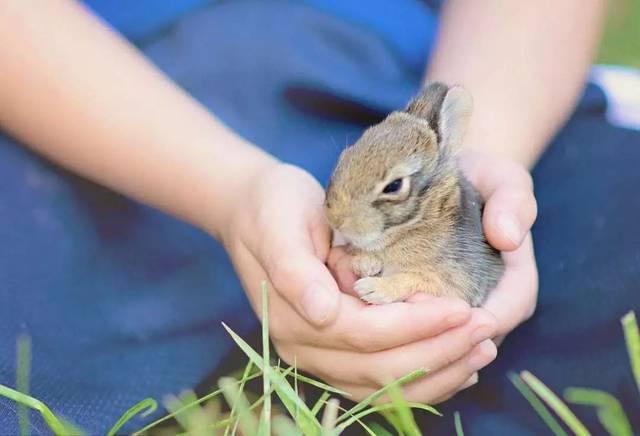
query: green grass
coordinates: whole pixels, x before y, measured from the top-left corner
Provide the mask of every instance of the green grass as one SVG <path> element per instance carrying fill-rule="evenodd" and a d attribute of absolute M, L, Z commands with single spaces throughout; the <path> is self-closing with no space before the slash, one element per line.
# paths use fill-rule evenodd
<path fill-rule="evenodd" d="M 640 68 L 640 1 L 636 0 L 612 0 L 610 6 L 604 34 L 601 43 L 597 59 L 597 63 L 623 65 Z"/>
<path fill-rule="evenodd" d="M 439 415 L 437 410 L 427 405 L 406 402 L 401 395 L 401 386 L 425 375 L 427 371 L 419 369 L 387 385 L 350 409 L 341 408 L 337 395 L 348 397 L 347 393 L 318 381 L 299 374 L 295 367 L 282 368 L 271 363 L 268 330 L 268 291 L 263 283 L 262 290 L 263 301 L 262 324 L 262 354 L 256 351 L 224 323 L 224 327 L 249 360 L 240 378 L 224 377 L 219 380 L 218 389 L 199 399 L 192 391 L 186 391 L 177 396 L 167 396 L 163 401 L 168 414 L 133 433 L 134 436 L 150 434 L 181 434 L 193 436 L 217 435 L 232 436 L 238 434 L 263 436 L 274 435 L 334 436 L 355 425 L 359 426 L 364 433 L 371 435 L 390 434 L 377 424 L 370 428 L 363 419 L 373 414 L 380 414 L 386 417 L 399 434 L 410 436 L 421 434 L 415 422 L 413 411 L 418 410 Z M 83 431 L 55 414 L 42 402 L 28 395 L 28 379 L 30 356 L 30 342 L 25 337 L 18 340 L 18 360 L 17 391 L 0 384 L 0 395 L 16 402 L 21 410 L 34 409 L 39 412 L 54 435 L 84 435 Z M 147 416 L 155 411 L 159 404 L 153 399 L 147 398 L 127 410 L 111 429 L 104 431 L 109 436 L 119 434 L 122 427 L 136 417 Z M 324 391 L 317 402 L 310 408 L 299 395 L 298 384 L 310 384 Z M 262 377 L 263 393 L 257 398 L 244 389 L 248 381 Z M 23 411 L 19 412 L 21 435 L 29 435 L 28 414 Z M 159 425 L 173 418 L 179 426 L 169 429 L 158 429 Z M 391 398 L 391 403 L 379 405 L 373 403 L 385 395 Z M 273 394 L 277 397 L 284 410 L 271 404 Z M 227 412 L 222 412 L 222 404 L 226 404 Z"/>
<path fill-rule="evenodd" d="M 566 433 L 551 412 L 552 410 L 566 427 L 574 434 L 580 436 L 586 436 L 592 434 L 575 415 L 564 401 L 536 377 L 527 371 L 522 371 L 519 376 L 510 375 L 511 380 L 555 435 L 566 435 Z M 634 434 L 626 414 L 618 400 L 609 393 L 593 389 L 570 387 L 564 391 L 564 398 L 568 403 L 594 407 L 599 420 L 606 433 L 613 436 L 630 436 Z M 631 371 L 640 391 L 640 333 L 634 312 L 629 312 L 621 320 L 631 366 Z"/>
<path fill-rule="evenodd" d="M 192 391 L 186 391 L 177 396 L 167 396 L 163 402 L 168 414 L 133 433 L 134 436 L 153 434 L 173 434 L 195 436 L 215 435 L 234 436 L 238 434 L 268 436 L 272 434 L 280 436 L 334 436 L 357 424 L 363 434 L 384 436 L 394 434 L 376 422 L 365 422 L 366 418 L 376 414 L 382 415 L 397 435 L 420 436 L 422 429 L 417 426 L 414 416 L 416 410 L 435 415 L 442 416 L 436 409 L 428 405 L 408 402 L 402 396 L 400 387 L 428 374 L 424 369 L 419 369 L 390 383 L 349 409 L 342 408 L 336 395 L 348 397 L 347 393 L 318 381 L 299 374 L 295 367 L 282 368 L 271 363 L 268 332 L 268 291 L 263 283 L 262 342 L 262 354 L 256 351 L 227 326 L 222 324 L 232 338 L 249 359 L 239 378 L 224 377 L 219 380 L 219 389 L 199 399 Z M 633 432 L 626 414 L 618 400 L 606 392 L 584 388 L 567 388 L 564 393 L 564 401 L 529 371 L 523 371 L 518 375 L 510 373 L 509 378 L 554 434 L 560 436 L 569 435 L 565 429 L 578 436 L 586 436 L 592 434 L 570 409 L 567 403 L 593 407 L 604 429 L 610 435 L 631 436 Z M 28 415 L 24 410 L 33 409 L 39 412 L 54 435 L 83 435 L 82 430 L 56 415 L 42 402 L 28 395 L 28 373 L 30 358 L 30 341 L 25 336 L 18 339 L 18 352 L 17 391 L 0 384 L 0 395 L 18 403 L 21 435 L 29 435 Z M 631 365 L 631 372 L 640 391 L 640 333 L 634 312 L 630 312 L 621 319 Z M 119 433 L 120 429 L 137 416 L 148 416 L 159 407 L 155 400 L 148 398 L 128 409 L 106 434 L 112 436 Z M 299 394 L 298 384 L 310 384 L 324 391 L 310 409 Z M 262 377 L 263 392 L 260 396 L 253 395 L 245 390 L 247 382 Z M 456 435 L 464 436 L 460 413 L 456 412 L 453 417 Z M 178 427 L 160 430 L 158 426 L 171 418 L 176 420 Z M 385 396 L 392 401 L 385 404 L 376 404 L 377 400 Z M 277 397 L 284 410 L 271 402 L 273 394 Z M 225 403 L 228 411 L 222 412 Z"/>

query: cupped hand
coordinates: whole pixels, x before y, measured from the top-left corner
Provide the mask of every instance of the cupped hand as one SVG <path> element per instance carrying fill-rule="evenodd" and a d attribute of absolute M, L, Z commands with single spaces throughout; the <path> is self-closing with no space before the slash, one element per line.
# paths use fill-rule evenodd
<path fill-rule="evenodd" d="M 497 327 L 494 342 L 498 345 L 510 331 L 529 318 L 535 311 L 538 288 L 538 277 L 530 229 L 534 222 L 537 214 L 537 206 L 533 191 L 533 184 L 529 172 L 522 166 L 508 159 L 503 159 L 472 152 L 466 152 L 460 155 L 459 163 L 464 174 L 477 189 L 485 201 L 485 208 L 483 214 L 483 229 L 489 242 L 497 249 L 501 250 L 506 269 L 496 288 L 491 291 L 483 307 L 485 311 L 484 316 L 492 315 L 497 323 Z M 329 259 L 330 267 L 339 284 L 340 288 L 353 295 L 353 284 L 357 278 L 351 269 L 351 260 L 346 250 L 339 246 L 332 249 Z M 467 381 L 456 388 L 445 393 L 434 401 L 444 401 L 460 390 L 468 387 L 477 382 L 478 376 L 476 372 Z M 423 297 L 417 294 L 409 302 Z M 454 367 L 458 362 L 452 361 L 449 367 Z M 462 359 L 471 359 L 468 355 Z M 448 331 L 441 335 L 448 335 Z"/>
<path fill-rule="evenodd" d="M 459 161 L 462 171 L 479 192 L 485 202 L 483 217 L 483 229 L 490 244 L 502 252 L 505 268 L 503 276 L 495 289 L 491 291 L 483 307 L 496 317 L 498 324 L 497 342 L 522 322 L 528 319 L 535 311 L 538 287 L 538 277 L 530 231 L 537 214 L 537 206 L 533 191 L 533 183 L 528 171 L 514 161 L 481 154 L 476 152 L 465 152 L 460 155 Z M 351 260 L 346 250 L 336 246 L 330 256 L 329 265 L 341 288 L 352 294 L 353 284 L 357 278 L 351 269 Z"/>
<path fill-rule="evenodd" d="M 496 356 L 496 347 L 490 339 L 498 333 L 495 318 L 484 309 L 471 309 L 459 299 L 418 296 L 410 302 L 376 306 L 366 305 L 357 298 L 340 291 L 336 281 L 326 265 L 330 251 L 330 231 L 325 221 L 323 209 L 324 191 L 314 178 L 299 168 L 273 162 L 251 177 L 237 194 L 238 202 L 232 207 L 221 236 L 254 310 L 260 316 L 260 283 L 266 280 L 270 289 L 270 334 L 276 350 L 283 360 L 311 373 L 352 394 L 354 399 L 361 399 L 386 383 L 419 368 L 427 368 L 430 374 L 406 387 L 406 397 L 411 400 L 432 403 L 451 394 L 464 384 L 473 382 L 476 371 L 490 362 Z"/>
<path fill-rule="evenodd" d="M 459 161 L 463 172 L 479 192 L 486 202 L 483 217 L 483 228 L 489 243 L 502 252 L 505 265 L 505 272 L 497 287 L 490 293 L 483 307 L 492 313 L 498 321 L 498 343 L 507 334 L 520 324 L 532 316 L 536 307 L 538 288 L 538 275 L 530 230 L 537 216 L 537 205 L 533 192 L 533 183 L 529 172 L 521 165 L 511 160 L 485 155 L 475 152 L 467 152 L 462 154 Z"/>

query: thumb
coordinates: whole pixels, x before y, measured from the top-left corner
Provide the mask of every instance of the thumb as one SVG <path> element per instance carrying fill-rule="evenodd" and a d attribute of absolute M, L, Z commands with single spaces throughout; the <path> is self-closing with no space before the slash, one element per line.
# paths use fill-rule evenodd
<path fill-rule="evenodd" d="M 340 293 L 337 283 L 325 265 L 323 260 L 316 255 L 310 238 L 300 238 L 299 240 L 289 239 L 286 243 L 279 246 L 272 246 L 270 256 L 265 256 L 267 263 L 263 265 L 275 289 L 302 317 L 312 324 L 318 327 L 326 326 L 334 321 L 339 311 L 340 299 Z"/>
<path fill-rule="evenodd" d="M 503 251 L 511 251 L 517 249 L 522 243 L 534 222 L 537 214 L 537 205 L 532 190 L 524 187 L 505 184 L 497 188 L 488 199 L 483 214 L 483 225 L 488 241 L 496 248 Z"/>

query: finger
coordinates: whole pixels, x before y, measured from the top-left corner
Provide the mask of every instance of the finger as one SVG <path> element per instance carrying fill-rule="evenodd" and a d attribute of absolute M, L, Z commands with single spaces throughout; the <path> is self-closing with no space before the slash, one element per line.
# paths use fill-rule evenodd
<path fill-rule="evenodd" d="M 457 392 L 459 392 L 462 390 L 468 389 L 469 387 L 473 386 L 478 383 L 479 379 L 479 377 L 478 372 L 475 372 L 466 382 L 461 385 Z"/>
<path fill-rule="evenodd" d="M 471 352 L 451 365 L 440 371 L 428 374 L 402 388 L 404 400 L 434 405 L 451 397 L 478 371 L 493 361 L 497 355 L 497 349 L 490 339 L 475 346 Z M 350 394 L 349 400 L 360 401 L 378 390 L 378 386 L 360 385 L 334 379 L 328 377 L 327 381 Z M 386 396 L 375 401 L 376 404 L 388 403 L 390 399 Z"/>
<path fill-rule="evenodd" d="M 499 250 L 506 251 L 512 251 L 519 247 L 535 220 L 537 213 L 537 204 L 531 189 L 511 184 L 503 184 L 495 190 L 486 203 L 482 218 L 484 231 L 490 244 Z"/>
<path fill-rule="evenodd" d="M 427 297 L 418 302 L 400 302 L 382 305 L 368 305 L 356 298 L 343 294 L 343 300 L 341 304 L 340 313 L 335 322 L 327 329 L 327 333 L 333 336 L 335 346 L 361 352 L 373 352 L 393 348 L 437 335 L 449 329 L 466 323 L 471 315 L 471 309 L 467 303 L 457 298 L 441 297 Z"/>
<path fill-rule="evenodd" d="M 274 339 L 291 344 L 310 345 L 331 349 L 339 349 L 366 352 L 374 352 L 403 345 L 434 336 L 448 329 L 456 327 L 468 321 L 471 314 L 469 305 L 461 299 L 433 297 L 429 296 L 416 303 L 396 303 L 385 305 L 371 306 L 364 303 L 357 298 L 339 292 L 338 313 L 333 322 L 322 329 L 318 329 L 307 321 L 303 311 L 295 308 L 295 304 L 290 304 L 285 293 L 273 285 L 277 291 L 270 293 L 270 330 Z M 233 251 L 235 259 L 234 264 L 242 269 L 239 276 L 243 281 L 243 287 L 255 295 L 259 294 L 259 283 L 248 283 L 245 278 L 256 277 L 261 278 L 267 276 L 263 268 L 246 247 L 239 247 Z M 260 314 L 259 297 L 250 299 L 257 313 Z"/>
<path fill-rule="evenodd" d="M 269 311 L 270 315 L 270 331 L 274 341 L 294 345 L 306 345 L 328 349 L 344 350 L 364 352 L 374 352 L 407 344 L 437 335 L 446 330 L 462 325 L 469 320 L 471 313 L 469 305 L 461 299 L 428 297 L 417 303 L 397 303 L 381 306 L 369 306 L 353 296 L 340 293 L 339 312 L 334 322 L 321 330 L 310 324 L 277 292 L 270 292 Z M 243 281 L 243 287 L 255 295 L 259 295 L 259 284 L 245 282 L 244 277 L 262 277 L 266 275 L 258 263 L 247 250 L 235 250 L 236 256 L 241 256 L 242 270 L 240 276 Z M 256 312 L 260 314 L 260 298 L 250 298 Z"/>
<path fill-rule="evenodd" d="M 459 161 L 460 166 L 466 177 L 473 185 L 484 199 L 488 199 L 497 188 L 503 185 L 510 185 L 533 191 L 533 181 L 529 173 L 525 168 L 508 158 L 488 157 L 479 153 L 465 153 L 464 158 Z M 495 170 L 499 167 L 499 171 Z"/>
<path fill-rule="evenodd" d="M 460 392 L 473 386 L 478 383 L 479 379 L 478 372 L 477 372 L 469 378 L 464 384 L 454 391 L 448 393 L 443 396 L 438 398 L 433 401 L 433 404 L 438 404 L 447 401 Z"/>
<path fill-rule="evenodd" d="M 351 258 L 344 246 L 340 246 L 331 248 L 327 261 L 327 265 L 335 278 L 341 291 L 357 297 L 357 293 L 353 290 L 353 285 L 358 278 L 352 270 L 351 262 Z"/>
<path fill-rule="evenodd" d="M 503 335 L 508 333 L 514 328 L 532 315 L 536 305 L 538 286 L 538 277 L 534 259 L 532 236 L 528 234 L 520 248 L 513 252 L 504 254 L 505 266 L 505 272 L 498 285 L 494 290 L 490 292 L 486 302 L 483 307 L 492 313 L 498 321 L 498 335 Z"/>
<path fill-rule="evenodd" d="M 416 381 L 408 385 L 404 390 L 405 397 L 408 401 L 419 402 L 431 401 L 434 405 L 442 401 L 444 397 L 450 396 L 458 390 L 472 375 L 492 362 L 497 357 L 497 349 L 494 343 L 490 340 L 486 340 L 475 346 L 473 350 L 467 355 L 444 369 L 435 373 L 429 374 L 424 378 Z"/>
<path fill-rule="evenodd" d="M 369 306 L 353 296 L 342 294 L 339 313 L 333 323 L 320 330 L 302 320 L 298 322 L 292 319 L 284 320 L 285 316 L 290 316 L 285 307 L 279 305 L 279 294 L 272 299 L 273 313 L 279 313 L 278 319 L 272 319 L 272 327 L 281 326 L 277 333 L 280 340 L 292 345 L 306 345 L 331 349 L 369 353 L 397 347 L 435 336 L 447 330 L 461 325 L 468 321 L 472 313 L 468 304 L 459 299 L 430 297 L 418 303 L 396 303 L 385 305 Z M 299 316 L 295 311 L 294 318 Z"/>
<path fill-rule="evenodd" d="M 433 404 L 438 404 L 448 400 L 461 391 L 473 386 L 479 381 L 478 372 L 476 372 L 464 383 L 460 387 L 453 391 L 451 391 L 440 397 L 433 400 Z"/>
<path fill-rule="evenodd" d="M 487 157 L 477 153 L 467 153 L 460 161 L 460 165 L 465 175 L 480 194 L 486 203 L 483 215 L 483 227 L 489 241 L 495 248 L 504 251 L 513 250 L 519 246 L 535 220 L 537 213 L 537 206 L 533 192 L 533 181 L 528 171 L 520 165 L 508 159 L 491 158 L 491 170 L 487 170 Z"/>
<path fill-rule="evenodd" d="M 493 315 L 483 309 L 474 309 L 471 319 L 465 324 L 434 337 L 396 348 L 374 353 L 360 353 L 348 351 L 327 350 L 311 346 L 292 347 L 284 351 L 287 355 L 285 361 L 296 361 L 299 367 L 322 378 L 331 377 L 357 384 L 372 384 L 380 387 L 390 380 L 395 380 L 419 368 L 425 368 L 432 372 L 443 369 L 461 358 L 472 350 L 474 346 L 494 336 L 498 325 Z"/>
<path fill-rule="evenodd" d="M 317 327 L 321 327 L 333 322 L 338 313 L 340 301 L 340 293 L 336 282 L 324 263 L 325 259 L 317 256 L 324 249 L 315 247 L 321 241 L 321 237 L 312 238 L 313 230 L 303 227 L 298 221 L 279 221 L 279 225 L 284 225 L 288 230 L 283 236 L 281 231 L 271 233 L 279 237 L 266 237 L 263 245 L 258 250 L 258 259 L 266 272 L 276 291 L 295 308 L 302 317 Z M 325 241 L 328 247 L 328 233 Z"/>

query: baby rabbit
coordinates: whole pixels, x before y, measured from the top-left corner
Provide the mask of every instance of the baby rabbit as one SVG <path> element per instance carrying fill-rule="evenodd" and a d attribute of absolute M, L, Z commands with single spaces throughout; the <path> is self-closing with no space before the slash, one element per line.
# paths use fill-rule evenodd
<path fill-rule="evenodd" d="M 352 269 L 361 278 L 355 282 L 355 290 L 364 301 L 377 304 L 404 300 L 419 290 L 437 296 L 447 295 L 461 297 L 473 306 L 482 305 L 489 291 L 495 287 L 503 271 L 501 254 L 489 245 L 482 231 L 481 216 L 483 205 L 479 195 L 458 168 L 454 151 L 462 140 L 472 109 L 472 101 L 468 92 L 460 86 L 449 87 L 436 82 L 427 85 L 403 112 L 393 112 L 382 122 L 366 130 L 360 139 L 342 152 L 327 189 L 325 211 L 330 226 L 345 237 L 353 256 Z"/>

